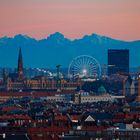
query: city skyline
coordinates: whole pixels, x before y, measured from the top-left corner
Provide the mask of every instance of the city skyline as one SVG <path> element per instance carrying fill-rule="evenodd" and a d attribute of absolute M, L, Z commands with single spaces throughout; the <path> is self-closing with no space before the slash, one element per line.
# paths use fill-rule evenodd
<path fill-rule="evenodd" d="M 28 140 L 91 140 L 99 139 L 102 140 L 121 139 L 126 140 L 131 139 L 140 140 L 140 46 L 140 0 L 0 0 L 0 93 L 0 139 L 9 140 L 17 140 L 21 139 Z"/>
<path fill-rule="evenodd" d="M 96 33 L 102 35 L 108 36 L 122 40 L 126 40 L 128 41 L 135 40 L 139 40 L 140 32 L 139 26 L 140 22 L 139 15 L 140 17 L 140 1 L 136 0 L 120 0 L 116 1 L 112 0 L 107 0 L 103 1 L 99 0 L 80 0 L 72 1 L 74 0 L 69 1 L 61 0 L 47 0 L 49 1 L 42 0 L 38 1 L 38 0 L 20 1 L 14 0 L 12 1 L 6 0 L 4 1 L 0 1 L 0 17 L 1 21 L 0 26 L 1 34 L 0 32 L 0 37 L 5 36 L 13 36 L 17 34 L 26 34 L 35 38 L 40 39 L 48 36 L 48 35 L 58 31 L 64 34 L 68 38 L 74 39 L 75 38 L 80 38 L 86 34 Z"/>

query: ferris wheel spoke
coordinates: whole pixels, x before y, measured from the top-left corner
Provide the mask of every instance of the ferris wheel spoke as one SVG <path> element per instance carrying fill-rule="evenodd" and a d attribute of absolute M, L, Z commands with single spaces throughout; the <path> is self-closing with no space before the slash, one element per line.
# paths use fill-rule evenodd
<path fill-rule="evenodd" d="M 90 62 L 93 62 L 89 59 L 87 63 L 89 65 L 90 69 L 93 64 Z"/>
<path fill-rule="evenodd" d="M 79 70 L 81 68 L 77 65 L 75 65 L 73 66 L 75 70 Z"/>
<path fill-rule="evenodd" d="M 88 68 L 89 59 L 87 58 L 85 58 L 85 62 Z"/>
<path fill-rule="evenodd" d="M 76 63 L 76 65 L 80 66 L 81 64 L 81 60 L 79 58 Z"/>
<path fill-rule="evenodd" d="M 78 68 L 79 69 L 80 69 L 79 65 L 77 63 L 73 65 L 75 66 L 74 67 Z"/>
<path fill-rule="evenodd" d="M 82 62 L 83 66 L 85 67 L 86 66 L 85 57 L 83 57 Z"/>
<path fill-rule="evenodd" d="M 79 71 L 80 68 L 76 67 L 74 67 L 74 71 Z"/>
<path fill-rule="evenodd" d="M 79 62 L 79 59 L 75 61 L 74 66 L 75 64 L 78 68 L 80 64 Z"/>

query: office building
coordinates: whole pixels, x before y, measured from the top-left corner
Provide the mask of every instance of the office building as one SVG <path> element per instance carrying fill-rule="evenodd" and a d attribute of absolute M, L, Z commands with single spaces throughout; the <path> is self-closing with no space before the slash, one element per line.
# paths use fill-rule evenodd
<path fill-rule="evenodd" d="M 119 50 L 113 49 L 109 49 L 108 52 L 108 75 L 116 74 L 119 73 L 124 74 L 128 74 L 129 72 L 129 51 L 128 49 L 124 49 L 123 51 L 123 49 Z"/>

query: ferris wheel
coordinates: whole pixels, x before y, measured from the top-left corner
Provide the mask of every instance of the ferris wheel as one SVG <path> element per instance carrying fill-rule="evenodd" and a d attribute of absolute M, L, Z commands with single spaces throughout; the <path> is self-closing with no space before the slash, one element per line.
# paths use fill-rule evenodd
<path fill-rule="evenodd" d="M 69 66 L 68 70 L 68 74 L 69 78 L 76 77 L 81 77 L 79 78 L 86 77 L 92 77 L 96 78 L 100 76 L 101 74 L 101 67 L 99 63 L 96 59 L 91 56 L 85 55 L 81 55 L 73 59 Z"/>

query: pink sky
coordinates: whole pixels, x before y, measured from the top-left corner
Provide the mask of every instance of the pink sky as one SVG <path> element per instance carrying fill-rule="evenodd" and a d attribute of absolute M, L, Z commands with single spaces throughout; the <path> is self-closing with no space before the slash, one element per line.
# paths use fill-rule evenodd
<path fill-rule="evenodd" d="M 140 39 L 140 0 L 0 0 L 0 37 L 5 36 L 13 36 L 16 34 L 24 34 L 40 39 L 47 37 L 48 35 L 58 31 L 62 33 L 67 37 L 72 39 L 81 37 L 86 34 L 96 33 L 102 35 L 104 35 L 119 39 L 126 40 L 136 40 Z"/>

